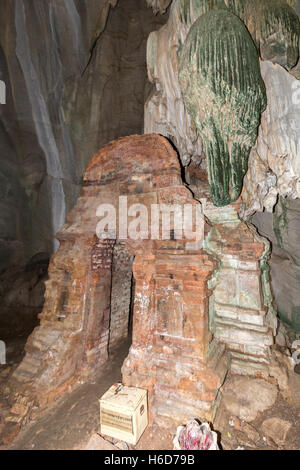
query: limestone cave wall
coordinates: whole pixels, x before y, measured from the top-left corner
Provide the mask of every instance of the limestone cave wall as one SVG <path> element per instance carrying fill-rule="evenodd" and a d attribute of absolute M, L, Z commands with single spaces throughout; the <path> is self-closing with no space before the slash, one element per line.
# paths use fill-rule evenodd
<path fill-rule="evenodd" d="M 146 55 L 146 42 L 148 34 L 162 25 L 167 20 L 167 15 L 155 15 L 144 0 L 40 0 L 36 2 L 29 0 L 13 0 L 0 3 L 0 49 L 1 79 L 6 83 L 7 103 L 0 108 L 0 139 L 1 143 L 0 186 L 1 190 L 0 213 L 0 271 L 13 264 L 21 264 L 40 252 L 53 253 L 59 245 L 54 236 L 64 222 L 66 215 L 74 205 L 80 191 L 82 176 L 91 155 L 107 142 L 118 137 L 142 132 L 144 97 L 147 92 Z M 163 13 L 167 6 L 167 1 L 162 4 L 150 5 Z"/>

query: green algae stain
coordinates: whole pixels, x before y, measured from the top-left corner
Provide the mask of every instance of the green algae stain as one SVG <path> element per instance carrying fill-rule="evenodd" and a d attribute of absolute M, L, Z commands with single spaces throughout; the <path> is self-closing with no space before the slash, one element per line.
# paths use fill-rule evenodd
<path fill-rule="evenodd" d="M 288 227 L 287 206 L 287 202 L 285 198 L 281 197 L 280 197 L 277 205 L 276 205 L 273 217 L 273 228 L 278 244 L 281 248 L 284 248 L 284 243 L 283 239 L 284 233 L 288 233 Z"/>
<path fill-rule="evenodd" d="M 225 0 L 228 9 L 238 16 L 246 25 L 264 61 L 265 60 L 270 60 L 283 66 L 289 69 L 296 65 L 299 55 L 299 38 L 300 28 L 299 19 L 294 9 L 284 0 Z"/>

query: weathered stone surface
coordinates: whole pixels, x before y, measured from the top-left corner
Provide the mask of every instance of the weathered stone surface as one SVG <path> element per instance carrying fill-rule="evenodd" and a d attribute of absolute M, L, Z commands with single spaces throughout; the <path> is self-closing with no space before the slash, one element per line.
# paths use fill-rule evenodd
<path fill-rule="evenodd" d="M 295 200 L 280 198 L 276 206 L 273 214 L 263 213 L 258 212 L 253 216 L 252 220 L 260 233 L 265 237 L 269 239 L 272 244 L 272 254 L 270 260 L 270 271 L 272 282 L 272 287 L 279 314 L 283 321 L 287 323 L 297 330 L 300 330 L 300 293 L 299 289 L 300 269 L 299 238 L 300 212 L 300 204 L 298 199 Z"/>
<path fill-rule="evenodd" d="M 244 187 L 242 197 L 244 205 L 241 215 L 245 218 L 257 211 L 261 212 L 265 210 L 271 213 L 276 203 L 278 195 L 294 199 L 300 197 L 300 168 L 299 164 L 300 158 L 300 127 L 298 118 L 300 101 L 299 81 L 281 67 L 268 62 L 261 62 L 261 68 L 262 76 L 266 85 L 268 105 L 262 116 L 262 120 L 256 145 L 250 155 L 249 164 L 249 170 L 244 180 Z"/>
<path fill-rule="evenodd" d="M 282 446 L 285 444 L 288 434 L 292 427 L 292 424 L 289 422 L 281 419 L 277 417 L 273 417 L 264 421 L 261 427 L 261 430 L 264 435 L 272 439 L 278 446 Z"/>
<path fill-rule="evenodd" d="M 246 434 L 249 439 L 255 443 L 259 441 L 260 439 L 260 435 L 258 431 L 252 426 L 249 424 L 245 422 L 244 421 L 241 425 L 241 431 Z"/>
<path fill-rule="evenodd" d="M 146 0 L 149 7 L 150 7 L 153 9 L 154 13 L 159 13 L 157 12 L 164 13 L 165 13 L 166 10 L 172 1 L 173 0 Z"/>
<path fill-rule="evenodd" d="M 194 0 L 190 3 L 183 0 L 176 0 L 172 4 L 168 23 L 159 31 L 151 34 L 148 41 L 148 49 L 147 58 L 149 78 L 156 87 L 146 104 L 145 111 L 145 132 L 156 132 L 171 138 L 178 150 L 183 165 L 203 171 L 208 166 L 203 152 L 205 141 L 201 139 L 200 133 L 188 114 L 183 102 L 183 98 L 178 81 L 178 56 L 190 30 L 195 22 L 214 7 L 221 9 L 220 15 L 229 14 L 224 5 L 223 0 L 216 2 Z M 290 92 L 280 93 L 275 90 L 289 89 L 292 83 L 283 85 L 276 82 L 277 69 L 286 77 L 285 81 L 294 81 L 294 87 L 297 81 L 280 66 L 269 71 L 267 80 L 265 72 L 268 62 L 262 62 L 261 68 L 267 86 L 270 109 L 274 106 L 274 120 L 263 119 L 258 142 L 263 146 L 261 133 L 273 133 L 274 127 L 274 139 L 281 142 L 285 140 L 285 129 L 289 129 L 288 133 L 290 140 L 295 140 L 288 122 L 293 122 L 292 127 L 296 129 L 297 125 L 295 117 L 297 113 L 296 108 L 285 118 L 284 105 L 284 95 L 289 94 L 288 102 L 292 101 Z M 248 176 L 253 175 L 253 188 L 249 187 L 249 199 L 246 210 L 250 208 L 250 202 L 259 206 L 261 199 L 268 199 L 269 208 L 275 204 L 277 191 L 272 188 L 278 185 L 275 175 L 267 169 L 267 165 L 255 160 L 255 150 L 251 154 Z M 285 168 L 278 175 L 279 183 L 284 191 L 295 192 L 295 174 L 291 169 L 290 160 L 300 146 L 296 144 L 289 146 L 281 153 L 275 152 L 274 164 Z M 283 55 L 289 55 L 290 43 L 290 36 L 294 49 L 294 44 L 297 38 L 289 30 L 289 20 L 283 22 L 286 29 L 283 36 L 285 42 Z M 283 6 L 281 2 L 276 2 L 275 9 L 284 10 L 288 9 L 287 18 L 297 19 L 287 5 Z M 276 102 L 277 98 L 271 103 L 273 94 L 279 94 L 278 100 L 282 102 L 279 119 L 276 120 L 278 106 Z M 228 2 L 227 6 L 235 11 L 238 5 L 244 6 L 244 2 Z M 198 173 L 194 171 L 194 178 L 199 186 L 204 182 Z M 264 3 L 257 1 L 258 7 L 255 11 L 261 11 L 264 7 Z M 194 114 L 204 107 L 200 99 Z M 286 149 L 291 151 L 291 157 L 284 158 L 287 153 Z M 263 25 L 267 17 L 261 14 Z M 282 128 L 278 129 L 278 122 L 282 122 Z M 259 157 L 265 159 L 266 151 Z M 259 191 L 259 202 L 255 195 Z M 245 106 L 249 98 L 249 94 L 245 101 Z M 294 90 L 295 98 L 298 90 Z M 253 140 L 256 137 L 253 130 Z M 244 186 L 247 187 L 247 178 Z M 290 186 L 288 181 L 293 182 Z"/>
<path fill-rule="evenodd" d="M 269 62 L 261 62 L 262 75 L 266 84 L 269 105 L 262 117 L 262 123 L 256 147 L 251 153 L 248 173 L 244 181 L 243 201 L 244 205 L 240 213 L 245 219 L 255 211 L 272 211 L 279 195 L 295 198 L 299 196 L 299 173 L 298 169 L 299 153 L 298 111 L 299 105 L 298 81 L 279 66 L 274 65 Z M 202 174 L 205 167 L 199 135 L 194 129 L 181 105 L 182 101 L 178 87 L 178 65 L 177 52 L 185 41 L 189 30 L 198 17 L 211 9 L 212 3 L 199 1 L 187 2 L 181 1 L 173 2 L 168 24 L 160 31 L 151 35 L 148 44 L 148 70 L 150 78 L 156 86 L 156 92 L 146 105 L 145 126 L 148 131 L 157 131 L 172 138 L 179 151 L 182 162 L 187 166 L 192 159 L 188 172 L 188 182 L 204 186 Z M 255 21 L 259 23 L 257 43 L 262 43 L 261 53 L 264 59 L 268 57 L 289 67 L 296 56 L 297 28 L 297 20 L 292 12 L 280 2 L 267 3 L 257 2 L 225 2 L 229 8 L 247 7 L 249 13 L 251 8 L 258 14 Z M 288 254 L 289 259 L 284 256 L 278 263 L 278 283 L 275 276 L 276 263 L 271 260 L 273 290 L 276 302 L 284 306 L 285 318 L 296 318 L 298 309 L 298 283 L 296 275 L 297 268 Z M 268 28 L 273 28 L 278 20 L 283 23 L 276 33 L 275 49 L 268 44 Z M 289 3 L 299 13 L 299 1 Z M 276 56 L 280 42 L 282 46 L 281 56 Z M 296 243 L 293 243 L 293 253 L 297 251 Z M 267 18 L 271 19 L 270 25 L 266 27 Z M 261 14 L 261 9 L 267 9 L 266 14 Z M 199 171 L 192 174 L 191 169 L 199 169 Z M 281 291 L 285 301 L 280 300 Z M 230 311 L 229 316 L 238 315 Z"/>
<path fill-rule="evenodd" d="M 236 376 L 227 381 L 223 391 L 223 401 L 228 411 L 242 420 L 249 422 L 254 421 L 259 414 L 273 406 L 277 400 L 278 391 L 276 386 L 261 379 L 248 378 Z"/>
<path fill-rule="evenodd" d="M 272 353 L 270 368 L 270 375 L 275 378 L 278 384 L 279 389 L 282 395 L 288 400 L 291 396 L 291 389 L 289 381 L 289 376 L 293 373 L 289 357 L 283 354 L 278 351 L 274 350 Z"/>
<path fill-rule="evenodd" d="M 149 37 L 147 47 L 147 58 L 148 76 L 151 83 L 155 86 L 152 91 L 146 102 L 145 109 L 145 118 L 144 131 L 148 133 L 152 132 L 164 135 L 172 140 L 178 150 L 182 162 L 184 166 L 188 165 L 193 158 L 197 163 L 201 158 L 202 150 L 201 141 L 196 127 L 187 112 L 184 105 L 178 79 L 178 59 L 177 52 L 180 46 L 184 41 L 188 32 L 187 26 L 182 22 L 180 14 L 181 10 L 179 0 L 172 3 L 168 23 L 157 32 L 152 32 Z"/>
<path fill-rule="evenodd" d="M 6 270 L 2 275 L 0 281 L 0 338 L 4 340 L 8 338 L 21 336 L 26 330 L 27 336 L 38 323 L 37 316 L 43 309 L 45 289 L 45 282 L 48 276 L 47 273 L 49 262 L 49 258 L 47 254 L 42 254 L 34 256 L 24 267 L 12 267 Z"/>
<path fill-rule="evenodd" d="M 8 445 L 11 444 L 11 443 L 19 433 L 20 431 L 20 425 L 12 423 L 10 423 L 6 426 L 5 430 L 6 429 L 5 435 L 2 439 L 2 441 L 4 445 Z"/>
<path fill-rule="evenodd" d="M 214 268 L 211 260 L 204 255 L 194 253 L 177 256 L 156 255 L 149 267 L 151 274 L 145 271 L 146 260 L 140 255 L 134 263 L 134 273 L 136 280 L 136 300 L 134 316 L 133 342 L 129 355 L 122 368 L 123 379 L 127 385 L 146 387 L 150 394 L 151 412 L 156 423 L 163 427 L 169 426 L 170 423 L 179 424 L 188 421 L 190 416 L 213 420 L 216 412 L 218 391 L 226 376 L 228 364 L 227 359 L 223 354 L 223 349 L 216 344 L 209 345 L 211 338 L 208 327 L 208 298 L 210 294 L 207 287 L 207 282 Z M 171 280 L 170 273 L 174 273 Z M 156 290 L 152 289 L 156 283 Z"/>

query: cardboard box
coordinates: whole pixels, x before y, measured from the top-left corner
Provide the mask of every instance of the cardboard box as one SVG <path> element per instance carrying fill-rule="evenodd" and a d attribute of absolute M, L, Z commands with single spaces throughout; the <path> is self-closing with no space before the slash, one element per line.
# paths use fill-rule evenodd
<path fill-rule="evenodd" d="M 128 443 L 129 444 L 136 445 L 148 425 L 147 391 L 141 389 L 130 387 L 125 387 L 120 384 L 115 384 L 106 392 L 100 400 L 100 419 L 101 433 L 108 436 Z"/>

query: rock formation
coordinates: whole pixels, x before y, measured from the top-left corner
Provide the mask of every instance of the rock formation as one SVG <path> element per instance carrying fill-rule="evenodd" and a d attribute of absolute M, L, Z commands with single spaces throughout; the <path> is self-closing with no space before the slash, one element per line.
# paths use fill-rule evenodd
<path fill-rule="evenodd" d="M 233 14 L 221 9 L 201 15 L 193 25 L 184 44 L 179 52 L 179 81 L 185 106 L 195 122 L 203 143 L 207 159 L 210 189 L 212 199 L 215 205 L 222 206 L 226 205 L 237 200 L 240 195 L 245 174 L 248 168 L 248 159 L 250 151 L 255 143 L 261 114 L 266 105 L 265 88 L 260 74 L 258 56 L 250 36 L 242 22 Z"/>
<path fill-rule="evenodd" d="M 258 0 L 224 0 L 229 9 L 242 19 L 251 34 L 254 41 L 263 60 L 269 60 L 279 64 L 288 69 L 290 69 L 297 64 L 299 55 L 299 34 L 300 30 L 298 17 L 293 8 L 284 0 L 266 0 L 262 1 Z"/>
<path fill-rule="evenodd" d="M 280 198 L 273 213 L 264 213 L 258 212 L 253 216 L 252 221 L 262 235 L 270 240 L 272 244 L 272 253 L 270 261 L 270 271 L 272 283 L 272 287 L 277 306 L 278 313 L 281 319 L 295 330 L 300 330 L 300 303 L 299 286 L 300 272 L 299 239 L 300 208 L 299 199 Z"/>
<path fill-rule="evenodd" d="M 272 242 L 271 272 L 272 286 L 280 317 L 294 328 L 299 329 L 300 325 L 300 319 L 299 308 L 300 304 L 299 287 L 299 261 L 297 256 L 299 225 L 298 218 L 300 190 L 300 136 L 299 117 L 300 95 L 300 82 L 291 74 L 278 65 L 266 61 L 261 64 L 262 75 L 266 85 L 268 100 L 268 106 L 262 117 L 262 121 L 256 144 L 250 155 L 249 164 L 249 170 L 244 180 L 244 187 L 242 195 L 243 203 L 240 214 L 245 219 L 256 213 L 253 221 L 261 233 Z"/>
<path fill-rule="evenodd" d="M 300 193 L 299 64 L 299 0 L 172 0 L 102 0 L 57 0 L 33 2 L 27 0 L 0 5 L 1 77 L 7 84 L 8 108 L 0 108 L 1 170 L 0 272 L 10 264 L 25 265 L 21 274 L 12 266 L 0 281 L 1 314 L 29 306 L 37 313 L 43 300 L 48 255 L 52 253 L 41 320 L 26 343 L 26 354 L 19 366 L 11 371 L 5 393 L 12 407 L 0 424 L 7 436 L 15 435 L 28 420 L 75 384 L 90 377 L 105 364 L 112 349 L 132 331 L 132 346 L 122 368 L 123 384 L 149 390 L 150 423 L 171 429 L 194 416 L 214 422 L 221 391 L 227 372 L 256 378 L 249 390 L 247 377 L 231 381 L 246 388 L 226 410 L 250 421 L 276 401 L 277 387 L 260 379 L 276 379 L 281 389 L 286 386 L 272 350 L 278 330 L 277 313 L 293 330 L 300 330 L 299 256 Z M 200 229 L 190 225 L 188 235 L 177 227 L 187 205 L 198 214 L 203 232 L 199 241 Z M 145 135 L 133 135 L 111 142 L 113 138 L 142 132 L 143 106 L 145 102 Z M 123 220 L 119 226 L 113 217 L 98 221 L 109 211 Z M 152 87 L 146 82 L 146 39 L 151 30 L 147 48 L 148 74 Z M 259 390 L 266 395 L 262 408 L 256 406 Z M 155 207 L 159 210 L 155 225 L 148 226 Z M 100 147 L 83 174 L 87 158 Z M 249 407 L 243 404 L 244 391 L 249 391 Z M 169 216 L 167 230 L 159 224 Z M 230 382 L 226 399 L 230 405 Z M 73 207 L 82 184 L 81 195 Z M 175 214 L 171 222 L 170 205 Z"/>
<path fill-rule="evenodd" d="M 157 12 L 164 13 L 166 11 L 172 0 L 147 0 L 147 3 L 150 8 L 151 6 L 154 12 L 155 13 L 159 13 Z"/>
<path fill-rule="evenodd" d="M 176 1 L 172 3 L 169 20 L 166 25 L 157 32 L 152 32 L 149 37 L 147 45 L 147 58 L 148 76 L 150 81 L 154 86 L 152 91 L 145 104 L 145 118 L 144 133 L 152 132 L 159 133 L 171 139 L 178 151 L 183 165 L 187 166 L 193 158 L 198 164 L 201 161 L 202 149 L 200 138 L 198 135 L 197 129 L 191 118 L 186 111 L 182 97 L 177 75 L 178 65 L 178 60 L 177 51 L 188 33 L 188 29 L 185 24 L 181 21 L 181 3 Z"/>
<path fill-rule="evenodd" d="M 243 217 L 247 217 L 257 211 L 265 211 L 272 212 L 279 196 L 294 199 L 300 197 L 300 125 L 299 121 L 300 91 L 300 82 L 291 74 L 278 65 L 267 61 L 261 63 L 261 73 L 266 85 L 268 106 L 262 116 L 261 124 L 256 144 L 250 155 L 249 170 L 244 181 L 243 197 L 244 209 L 242 213 Z"/>
<path fill-rule="evenodd" d="M 260 61 L 261 75 L 266 87 L 267 107 L 261 116 L 261 122 L 256 143 L 253 129 L 252 146 L 249 159 L 249 168 L 243 182 L 242 202 L 239 212 L 241 218 L 248 221 L 255 212 L 263 212 L 257 226 L 272 244 L 275 252 L 280 245 L 277 240 L 276 231 L 281 244 L 280 255 L 276 262 L 275 255 L 271 257 L 271 283 L 268 288 L 273 294 L 279 310 L 295 329 L 299 322 L 297 313 L 300 299 L 296 293 L 299 285 L 297 264 L 291 255 L 291 251 L 297 252 L 297 245 L 293 241 L 293 251 L 290 246 L 292 233 L 295 229 L 294 218 L 297 202 L 291 201 L 299 198 L 299 105 L 300 101 L 299 84 L 299 64 L 289 73 L 289 69 L 296 64 L 299 54 L 299 22 L 295 13 L 300 13 L 300 0 L 285 2 L 276 0 L 264 2 L 231 0 L 186 2 L 177 0 L 172 4 L 168 23 L 160 30 L 151 34 L 148 43 L 148 71 L 150 79 L 155 85 L 155 90 L 146 104 L 145 113 L 145 128 L 147 132 L 158 132 L 170 138 L 178 149 L 182 163 L 186 168 L 186 179 L 199 199 L 203 198 L 204 187 L 207 181 L 206 170 L 211 172 L 206 147 L 207 136 L 202 139 L 195 123 L 195 115 L 202 113 L 198 126 L 201 130 L 205 119 L 205 107 L 201 106 L 206 97 L 199 93 L 188 106 L 186 104 L 195 91 L 182 95 L 179 84 L 179 58 L 190 30 L 194 28 L 202 15 L 213 15 L 212 9 L 223 9 L 222 15 L 226 15 L 226 8 L 239 15 L 252 34 L 262 59 L 270 59 Z M 273 212 L 279 198 L 289 198 L 284 204 L 286 217 L 281 214 L 281 201 L 277 207 L 275 215 L 268 216 L 264 211 Z M 278 285 L 287 285 L 287 276 L 283 275 L 290 268 L 290 288 L 283 289 Z M 214 106 L 212 113 L 215 123 L 220 107 Z M 188 66 L 189 58 L 187 54 L 181 61 Z M 250 16 L 255 23 L 255 33 L 249 21 Z M 227 136 L 231 131 L 231 123 L 229 119 Z M 202 78 L 205 72 L 201 69 L 198 77 Z M 192 70 L 189 77 L 187 73 L 187 82 L 196 70 Z M 273 44 L 271 32 L 276 29 Z M 261 222 L 265 216 L 266 223 Z M 227 172 L 221 172 L 221 177 Z M 277 211 L 280 215 L 278 220 Z"/>
<path fill-rule="evenodd" d="M 236 374 L 269 377 L 270 371 L 271 349 L 277 329 L 277 321 L 270 284 L 268 263 L 270 255 L 270 245 L 267 240 L 259 236 L 254 227 L 240 220 L 238 216 L 241 201 L 221 208 L 216 208 L 209 199 L 201 198 L 205 214 L 211 225 L 211 229 L 205 240 L 205 248 L 219 260 L 219 268 L 215 273 L 210 285 L 213 291 L 210 301 L 210 327 L 215 339 L 226 345 L 231 354 L 231 370 Z"/>

